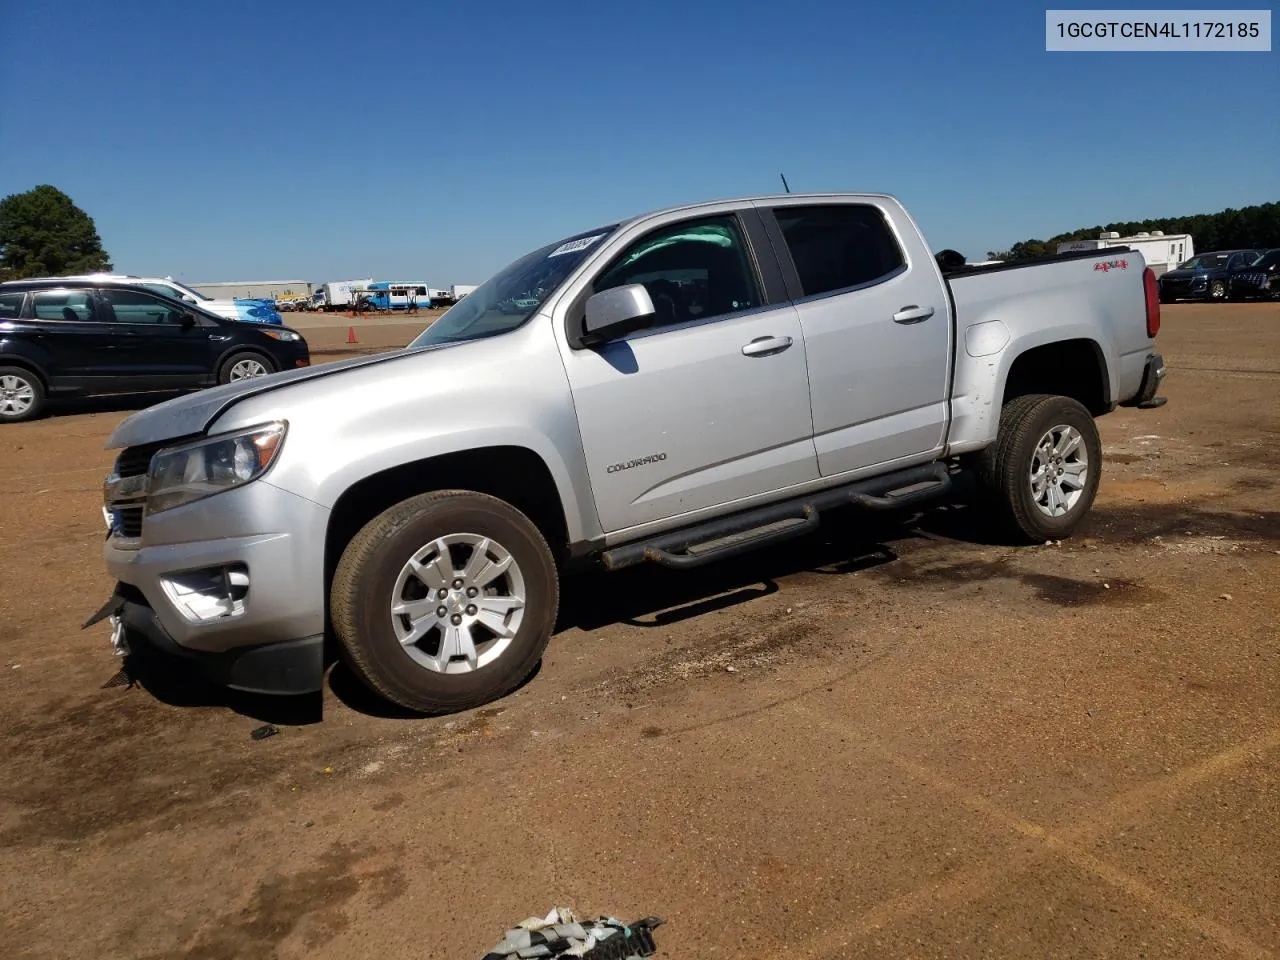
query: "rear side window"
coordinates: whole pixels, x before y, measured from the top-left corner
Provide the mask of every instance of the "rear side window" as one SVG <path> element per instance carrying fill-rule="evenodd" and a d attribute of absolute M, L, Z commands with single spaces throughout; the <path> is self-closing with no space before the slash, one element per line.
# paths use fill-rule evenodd
<path fill-rule="evenodd" d="M 86 322 L 95 319 L 89 291 L 61 291 L 39 292 L 32 294 L 34 314 L 36 318 L 46 320 L 64 320 L 70 322 Z"/>
<path fill-rule="evenodd" d="M 881 281 L 895 274 L 905 266 L 905 257 L 881 210 L 861 203 L 825 206 L 785 206 L 773 210 L 800 278 L 803 295 L 807 297 Z"/>
<path fill-rule="evenodd" d="M 20 316 L 24 295 L 23 293 L 5 293 L 0 295 L 0 320 L 7 319 L 15 319 Z"/>

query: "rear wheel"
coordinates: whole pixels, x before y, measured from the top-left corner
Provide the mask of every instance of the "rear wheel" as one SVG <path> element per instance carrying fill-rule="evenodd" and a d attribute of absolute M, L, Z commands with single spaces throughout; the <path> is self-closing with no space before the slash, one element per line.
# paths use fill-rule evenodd
<path fill-rule="evenodd" d="M 0 366 L 0 422 L 18 422 L 36 418 L 42 413 L 45 405 L 45 391 L 41 379 L 25 368 L 8 366 Z"/>
<path fill-rule="evenodd" d="M 1209 298 L 1213 300 L 1224 300 L 1226 297 L 1226 284 L 1222 281 L 1218 280 L 1210 283 L 1208 290 Z"/>
<path fill-rule="evenodd" d="M 559 603 L 557 571 L 550 549 L 536 526 L 522 513 L 497 498 L 466 491 L 442 491 L 409 498 L 370 521 L 346 547 L 335 571 L 330 594 L 332 621 L 346 661 L 368 686 L 391 702 L 421 713 L 440 713 L 472 708 L 506 695 L 531 674 L 550 640 Z"/>
<path fill-rule="evenodd" d="M 997 441 L 983 452 L 978 464 L 978 477 L 985 507 L 993 512 L 1003 531 L 1018 542 L 1037 542 L 1069 536 L 1092 505 L 1098 488 L 1102 456 L 1101 444 L 1094 419 L 1087 409 L 1075 399 L 1051 395 L 1029 395 L 1015 398 L 1003 408 Z"/>
<path fill-rule="evenodd" d="M 274 366 L 267 357 L 254 351 L 242 351 L 232 355 L 223 364 L 219 372 L 219 383 L 223 384 L 256 378 L 274 372 Z"/>

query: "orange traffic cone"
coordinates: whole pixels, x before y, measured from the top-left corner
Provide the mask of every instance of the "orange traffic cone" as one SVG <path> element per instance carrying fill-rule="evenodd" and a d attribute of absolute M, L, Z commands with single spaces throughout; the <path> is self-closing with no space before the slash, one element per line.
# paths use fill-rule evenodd
<path fill-rule="evenodd" d="M 359 342 L 355 330 L 353 326 L 351 326 L 348 331 L 347 344 L 354 344 Z"/>

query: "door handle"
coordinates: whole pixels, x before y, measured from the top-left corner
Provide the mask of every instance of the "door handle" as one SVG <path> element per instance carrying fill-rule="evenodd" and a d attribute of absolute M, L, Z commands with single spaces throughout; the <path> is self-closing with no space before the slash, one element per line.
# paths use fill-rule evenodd
<path fill-rule="evenodd" d="M 893 315 L 894 322 L 901 324 L 911 324 L 921 322 L 928 319 L 935 313 L 935 309 L 930 306 L 923 307 L 915 305 L 907 305 Z"/>
<path fill-rule="evenodd" d="M 742 347 L 742 353 L 746 356 L 763 356 L 781 352 L 790 347 L 793 341 L 791 337 L 782 336 L 780 337 L 760 337 L 754 339 Z"/>

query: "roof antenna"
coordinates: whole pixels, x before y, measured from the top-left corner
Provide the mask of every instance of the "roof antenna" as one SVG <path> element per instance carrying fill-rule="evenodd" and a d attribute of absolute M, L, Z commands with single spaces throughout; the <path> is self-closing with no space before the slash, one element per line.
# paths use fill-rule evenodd
<path fill-rule="evenodd" d="M 785 190 L 788 194 L 791 192 L 788 185 L 784 174 L 780 173 L 780 176 Z"/>

